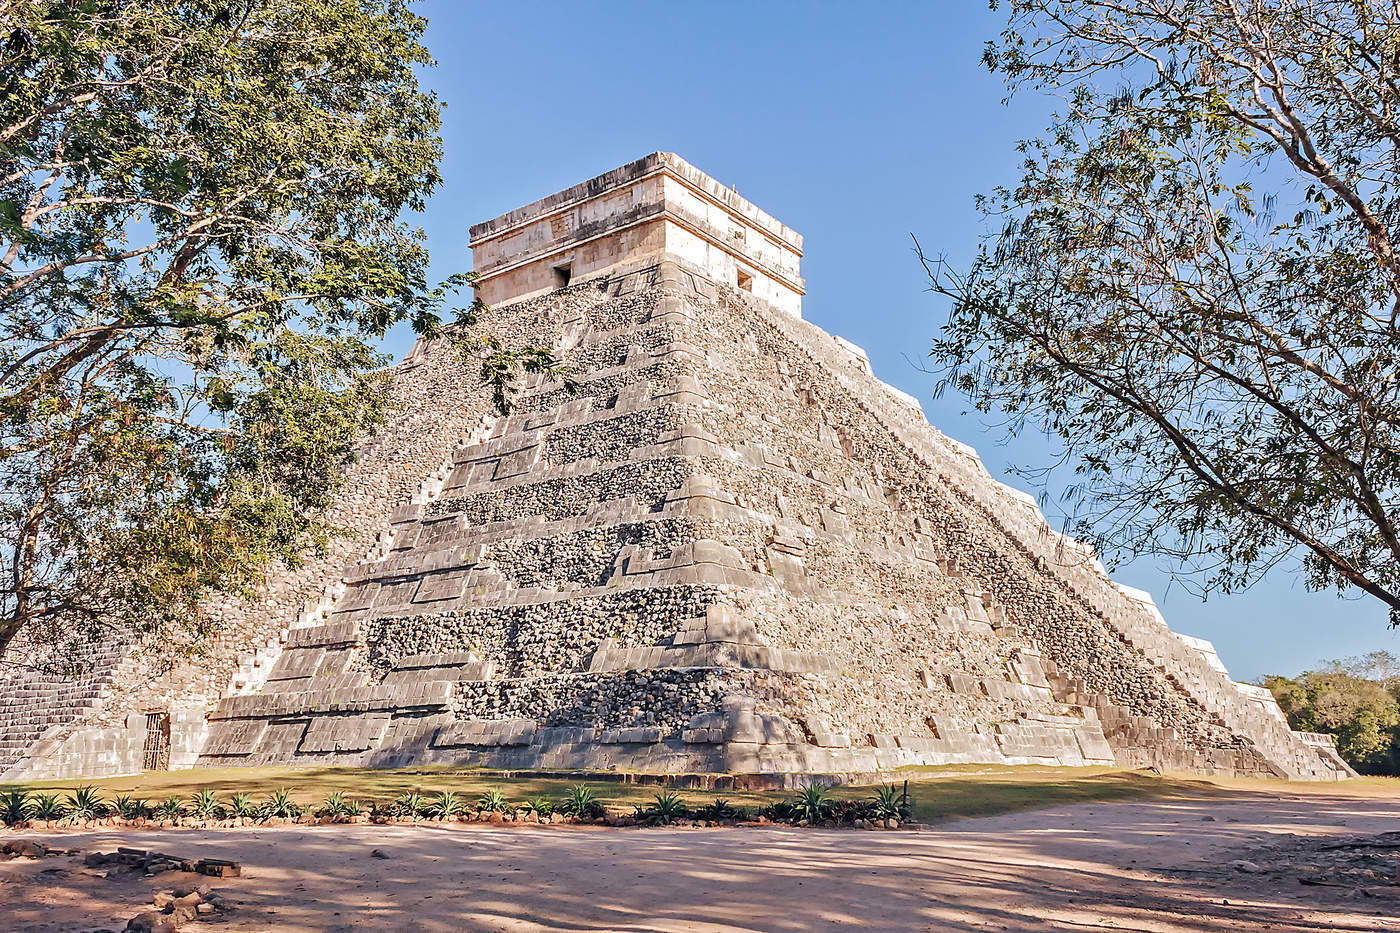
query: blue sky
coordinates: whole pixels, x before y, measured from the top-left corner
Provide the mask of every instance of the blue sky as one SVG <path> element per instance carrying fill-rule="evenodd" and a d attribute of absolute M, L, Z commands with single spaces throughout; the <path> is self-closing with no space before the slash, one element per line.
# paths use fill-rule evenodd
<path fill-rule="evenodd" d="M 430 22 L 428 43 L 439 64 L 423 78 L 446 103 L 444 183 L 423 219 L 439 276 L 470 268 L 467 227 L 656 150 L 675 152 L 804 234 L 805 318 L 866 348 L 880 377 L 920 398 L 933 425 L 978 448 L 988 469 L 1001 476 L 1009 463 L 1032 464 L 1047 457 L 1043 440 L 1026 436 L 1012 444 L 957 397 L 931 398 L 933 379 L 916 368 L 942 315 L 910 246 L 914 232 L 927 250 L 965 261 L 983 232 L 973 195 L 1017 178 L 1016 140 L 1038 133 L 1053 102 L 1025 96 L 1004 107 L 1002 86 L 978 63 L 982 47 L 1002 26 L 981 2 L 787 3 L 453 3 L 420 3 Z M 1379 649 L 1400 650 L 1379 603 L 1305 592 L 1290 563 L 1245 593 L 1199 601 L 1148 560 L 1116 572 L 1117 579 L 1152 592 L 1173 629 L 1213 640 L 1236 679 L 1300 670 L 1321 660 Z M 407 348 L 408 335 L 400 333 L 388 348 L 398 356 Z"/>

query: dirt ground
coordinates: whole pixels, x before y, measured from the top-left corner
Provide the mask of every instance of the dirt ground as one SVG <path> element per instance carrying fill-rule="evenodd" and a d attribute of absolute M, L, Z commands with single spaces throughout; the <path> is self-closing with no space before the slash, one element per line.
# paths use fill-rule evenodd
<path fill-rule="evenodd" d="M 1096 803 L 954 821 L 914 831 L 803 830 L 786 828 L 626 829 L 450 824 L 31 834 L 55 845 L 104 852 L 128 844 L 185 856 L 241 860 L 244 876 L 212 881 L 232 910 L 182 928 L 188 931 L 586 931 L 1026 931 L 1400 930 L 1399 837 L 1373 835 L 1400 830 L 1400 799 L 1317 794 L 1255 793 L 1143 802 Z M 192 875 L 104 877 L 75 857 L 0 862 L 0 927 L 37 933 L 118 930 L 160 890 Z"/>

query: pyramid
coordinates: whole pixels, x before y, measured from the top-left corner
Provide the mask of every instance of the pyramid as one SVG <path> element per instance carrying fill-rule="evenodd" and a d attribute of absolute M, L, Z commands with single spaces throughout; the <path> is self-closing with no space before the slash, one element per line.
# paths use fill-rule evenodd
<path fill-rule="evenodd" d="M 576 386 L 541 377 L 524 383 L 508 416 L 489 410 L 471 371 L 444 341 L 421 341 L 391 373 L 398 414 L 362 446 L 332 517 L 352 530 L 325 555 L 273 573 L 255 599 L 210 603 L 220 634 L 196 659 L 156 673 L 137 651 L 110 666 L 88 705 L 42 733 L 4 777 L 121 773 L 165 741 L 168 766 L 419 765 L 769 776 L 790 783 L 816 773 L 840 780 L 909 766 L 960 763 L 1152 766 L 1169 770 L 1330 780 L 1350 774 L 1327 737 L 1292 732 L 1267 691 L 1232 681 L 1209 643 L 1172 633 L 1147 595 L 1112 582 L 1090 548 L 1051 529 L 1032 498 L 991 478 L 973 451 L 928 425 L 916 400 L 876 379 L 862 350 L 802 320 L 801 236 L 674 155 L 659 152 L 471 229 L 486 327 L 510 343 L 550 346 Z"/>

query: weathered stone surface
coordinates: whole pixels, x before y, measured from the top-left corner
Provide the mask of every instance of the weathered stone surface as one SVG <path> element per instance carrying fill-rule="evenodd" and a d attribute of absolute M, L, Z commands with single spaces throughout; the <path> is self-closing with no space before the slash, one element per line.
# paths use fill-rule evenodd
<path fill-rule="evenodd" d="M 1051 531 L 1030 498 L 991 479 L 972 451 L 927 426 L 916 403 L 875 379 L 861 350 L 800 320 L 799 237 L 671 156 L 641 162 L 475 229 L 479 265 L 490 272 L 495 305 L 483 321 L 508 343 L 552 346 L 577 387 L 532 377 L 505 418 L 488 411 L 471 375 L 443 342 L 422 343 L 391 374 L 399 413 L 362 447 L 331 521 L 358 531 L 333 545 L 331 557 L 272 572 L 256 599 L 211 604 L 220 632 L 206 660 L 156 677 L 139 659 L 107 667 L 105 701 L 61 723 L 46 745 L 17 724 L 4 740 L 32 755 L 10 778 L 138 767 L 145 710 L 190 710 L 180 735 L 206 765 L 435 763 L 520 768 L 842 773 L 951 762 L 1108 763 L 1330 779 L 1344 773 L 1325 743 L 1291 733 L 1263 698 L 1233 684 L 1206 643 L 1175 637 L 1145 595 L 1113 584 L 1088 549 Z M 614 196 L 632 187 L 659 212 L 645 223 L 690 223 L 712 253 L 674 252 L 669 227 L 650 240 L 607 225 L 632 216 Z M 45 719 L 64 693 L 53 686 L 18 684 L 0 723 Z M 588 244 L 561 217 L 603 218 Z M 550 289 L 551 276 L 570 263 L 567 287 Z M 788 289 L 775 307 L 762 289 Z"/>

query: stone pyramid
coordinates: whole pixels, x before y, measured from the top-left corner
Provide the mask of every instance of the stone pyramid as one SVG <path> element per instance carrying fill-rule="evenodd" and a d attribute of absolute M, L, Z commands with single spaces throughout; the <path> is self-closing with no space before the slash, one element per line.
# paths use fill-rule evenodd
<path fill-rule="evenodd" d="M 449 346 L 422 342 L 392 372 L 400 414 L 364 446 L 335 517 L 357 530 L 326 557 L 272 575 L 257 601 L 212 604 L 222 634 L 200 659 L 155 676 L 134 656 L 115 666 L 83 716 L 54 726 L 7 775 L 121 773 L 152 743 L 150 714 L 165 715 L 173 766 L 456 764 L 460 766 L 839 777 L 946 763 L 1111 764 L 1333 780 L 1349 773 L 1327 738 L 1291 732 L 1268 692 L 1232 682 L 1208 643 L 1172 634 L 1148 596 L 1112 582 L 1090 549 L 1050 529 L 1031 497 L 993 480 L 972 450 L 928 426 L 916 401 L 874 377 L 860 349 L 801 320 L 800 236 L 674 155 L 660 152 L 471 229 L 474 258 L 492 329 L 512 341 L 553 346 L 578 388 L 540 379 L 524 386 L 509 416 L 494 416 Z"/>

